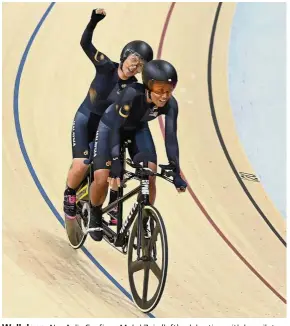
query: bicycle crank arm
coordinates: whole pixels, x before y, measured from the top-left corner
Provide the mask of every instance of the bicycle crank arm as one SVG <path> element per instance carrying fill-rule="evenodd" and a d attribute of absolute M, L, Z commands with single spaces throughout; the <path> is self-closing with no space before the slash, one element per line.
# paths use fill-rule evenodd
<path fill-rule="evenodd" d="M 111 243 L 113 243 L 115 240 L 117 236 L 117 234 L 113 231 L 105 224 L 103 222 L 103 233 L 107 238 L 110 242 Z"/>

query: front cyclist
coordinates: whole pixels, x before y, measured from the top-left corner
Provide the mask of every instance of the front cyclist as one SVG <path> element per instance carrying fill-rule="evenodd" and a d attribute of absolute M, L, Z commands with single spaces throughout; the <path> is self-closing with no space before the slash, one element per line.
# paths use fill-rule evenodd
<path fill-rule="evenodd" d="M 138 81 L 134 76 L 142 71 L 144 63 L 153 59 L 153 51 L 150 45 L 143 41 L 138 40 L 128 43 L 123 49 L 120 56 L 120 63 L 111 61 L 107 56 L 95 48 L 92 42 L 93 32 L 96 26 L 106 15 L 105 9 L 97 9 L 92 11 L 91 18 L 81 38 L 81 45 L 84 51 L 94 65 L 96 72 L 95 78 L 93 79 L 86 97 L 76 113 L 73 123 L 71 136 L 72 146 L 73 161 L 67 177 L 67 185 L 64 194 L 64 212 L 66 217 L 73 219 L 76 215 L 76 189 L 82 180 L 88 167 L 83 160 L 89 157 L 89 145 L 94 139 L 98 124 L 103 113 L 110 104 L 116 101 L 121 91 L 127 86 Z M 112 190 L 110 198 L 110 202 L 114 201 L 117 197 L 117 192 Z"/>
<path fill-rule="evenodd" d="M 177 126 L 178 104 L 172 93 L 177 83 L 177 73 L 175 69 L 169 62 L 162 60 L 153 60 L 145 65 L 142 73 L 143 85 L 138 83 L 128 86 L 122 93 L 115 103 L 111 104 L 105 112 L 99 124 L 96 136 L 94 148 L 94 181 L 91 186 L 90 192 L 92 209 L 91 210 L 90 228 L 96 228 L 96 231 L 90 233 L 91 237 L 98 242 L 102 239 L 101 216 L 101 209 L 106 197 L 108 186 L 108 180 L 116 179 L 120 184 L 120 175 L 122 170 L 122 166 L 119 157 L 122 140 L 127 139 L 131 139 L 131 143 L 128 149 L 132 159 L 138 152 L 149 152 L 154 158 L 148 165 L 153 171 L 157 171 L 157 157 L 152 136 L 147 123 L 160 115 L 165 115 L 165 143 L 168 160 L 174 164 L 176 168 L 176 174 L 174 181 L 175 186 L 179 192 L 185 190 L 187 185 L 180 175 L 179 154 L 179 150 L 177 136 Z M 156 193 L 155 178 L 150 176 L 150 203 L 154 204 Z M 112 163 L 110 168 L 106 163 L 109 161 Z"/>

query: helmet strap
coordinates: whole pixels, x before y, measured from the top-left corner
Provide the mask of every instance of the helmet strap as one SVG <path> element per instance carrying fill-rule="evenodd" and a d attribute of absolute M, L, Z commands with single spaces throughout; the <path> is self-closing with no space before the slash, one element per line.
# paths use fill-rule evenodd
<path fill-rule="evenodd" d="M 149 99 L 152 101 L 151 95 L 151 91 L 147 89 L 147 94 Z"/>
<path fill-rule="evenodd" d="M 120 68 L 123 73 L 124 71 L 123 70 L 123 66 L 124 60 L 121 60 L 120 63 Z"/>

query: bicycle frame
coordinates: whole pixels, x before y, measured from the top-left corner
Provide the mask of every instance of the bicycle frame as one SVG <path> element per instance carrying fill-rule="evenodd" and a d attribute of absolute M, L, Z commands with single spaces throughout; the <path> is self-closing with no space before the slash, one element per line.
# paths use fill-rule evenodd
<path fill-rule="evenodd" d="M 115 247 L 120 247 L 125 245 L 125 239 L 130 228 L 138 212 L 137 248 L 137 255 L 140 256 L 141 240 L 142 213 L 143 207 L 150 204 L 149 201 L 149 175 L 137 176 L 136 174 L 126 170 L 126 150 L 128 146 L 128 142 L 124 142 L 121 148 L 120 158 L 123 166 L 122 176 L 121 174 L 122 186 L 118 190 L 118 199 L 111 203 L 109 205 L 102 209 L 102 215 L 113 209 L 117 205 L 119 206 L 117 218 L 117 228 L 116 232 L 109 228 L 108 223 L 103 220 L 103 232 L 110 242 L 114 242 Z M 137 200 L 131 209 L 123 226 L 123 203 L 138 193 L 139 193 Z M 138 180 L 141 184 L 125 195 L 123 195 L 123 189 L 125 188 L 125 184 L 132 179 Z M 82 197 L 88 195 L 89 197 L 90 185 L 94 179 L 94 172 L 93 165 L 91 162 L 87 177 L 89 174 L 89 182 L 86 194 L 82 195 Z M 165 175 L 156 174 L 159 176 L 168 181 L 173 182 Z M 143 168 L 148 168 L 148 164 L 143 166 Z"/>
<path fill-rule="evenodd" d="M 121 147 L 121 158 L 123 166 L 123 171 L 121 176 L 122 182 L 122 187 L 119 188 L 118 193 L 119 198 L 110 204 L 106 207 L 101 210 L 103 215 L 117 205 L 119 205 L 118 213 L 117 218 L 117 232 L 115 232 L 108 227 L 104 226 L 104 231 L 105 235 L 109 238 L 114 239 L 114 246 L 123 246 L 125 243 L 125 239 L 127 232 L 130 228 L 138 212 L 139 225 L 142 225 L 142 210 L 144 206 L 149 204 L 149 176 L 145 176 L 140 179 L 133 173 L 125 169 L 126 165 L 126 150 L 127 146 L 126 144 Z M 123 203 L 130 198 L 140 192 L 141 192 L 141 196 L 138 196 L 137 201 L 133 205 L 123 225 Z M 125 195 L 123 195 L 123 190 L 126 183 L 133 179 L 141 181 L 141 185 L 138 186 Z M 140 247 L 141 239 L 141 231 L 138 226 L 138 258 L 139 256 Z"/>

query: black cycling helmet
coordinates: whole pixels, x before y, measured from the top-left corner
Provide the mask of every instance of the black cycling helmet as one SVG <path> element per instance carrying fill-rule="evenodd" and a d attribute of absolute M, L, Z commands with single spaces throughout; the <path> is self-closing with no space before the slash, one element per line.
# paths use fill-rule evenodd
<path fill-rule="evenodd" d="M 123 48 L 123 49 L 121 53 L 120 58 L 121 63 L 123 63 L 130 54 L 138 54 L 144 61 L 148 62 L 152 60 L 153 58 L 153 51 L 150 45 L 144 41 L 139 40 L 135 40 L 130 42 Z"/>
<path fill-rule="evenodd" d="M 153 60 L 145 64 L 142 72 L 142 76 L 143 84 L 145 85 L 146 89 L 151 90 L 154 81 L 165 82 L 170 84 L 175 88 L 178 81 L 178 78 L 176 70 L 173 65 L 168 62 L 164 60 L 159 59 L 157 60 Z"/>

